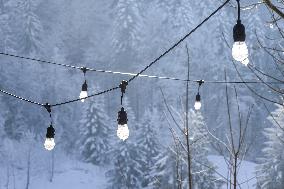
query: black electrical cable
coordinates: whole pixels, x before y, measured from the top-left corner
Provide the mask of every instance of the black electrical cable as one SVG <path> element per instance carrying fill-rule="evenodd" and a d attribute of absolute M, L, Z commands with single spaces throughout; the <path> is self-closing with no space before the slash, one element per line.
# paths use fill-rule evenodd
<path fill-rule="evenodd" d="M 91 71 L 98 72 L 113 74 L 126 75 L 131 76 L 135 76 L 138 74 L 136 73 L 122 72 L 107 70 L 101 70 L 93 68 L 83 67 L 78 67 L 76 66 L 59 63 L 53 62 L 37 59 L 15 55 L 11 54 L 5 53 L 0 52 L 0 55 L 5 55 L 13 57 L 22 58 L 27 60 L 31 60 L 39 62 L 42 62 L 50 64 L 50 63 L 55 65 L 67 67 L 76 69 L 81 70 Z M 138 77 L 143 77 L 156 79 L 169 80 L 185 82 L 197 82 L 200 80 L 190 80 L 172 77 L 164 76 L 157 76 L 153 75 L 139 74 Z M 262 74 L 271 78 L 279 82 L 268 82 L 266 83 L 273 84 L 284 84 L 284 81 L 276 78 L 267 74 L 266 74 L 259 69 L 253 66 L 253 70 L 254 69 Z M 245 82 L 239 81 L 227 82 L 225 81 L 204 81 L 207 83 L 243 83 Z M 249 81 L 245 83 L 262 83 L 263 82 L 255 81 Z M 252 65 L 247 65 L 250 66 Z"/>
<path fill-rule="evenodd" d="M 154 78 L 159 79 L 173 80 L 188 81 L 186 80 L 169 77 L 163 77 L 146 75 L 142 75 L 143 71 L 144 72 L 163 57 L 166 55 L 175 48 L 199 28 L 213 16 L 231 0 L 227 0 L 211 14 L 206 18 L 199 24 L 181 39 L 171 47 L 152 62 L 142 70 L 138 73 L 128 73 L 112 71 L 104 70 L 100 70 L 92 68 L 75 66 L 66 64 L 58 63 L 50 61 L 43 60 L 35 58 L 21 56 L 2 52 L 0 52 L 0 55 L 10 56 L 11 57 L 34 61 L 47 64 L 52 64 L 54 65 L 67 67 L 80 70 L 85 69 L 88 71 L 93 71 L 98 72 L 115 74 L 128 75 L 133 76 L 129 81 L 129 82 L 139 76 L 142 77 Z"/>
<path fill-rule="evenodd" d="M 49 105 L 52 107 L 59 106 L 75 102 L 79 101 L 83 99 L 85 99 L 96 96 L 100 95 L 116 90 L 120 88 L 121 87 L 116 86 L 118 87 L 114 87 L 110 89 L 105 90 L 101 92 L 90 95 L 88 95 L 88 96 L 84 98 L 80 98 L 72 100 L 70 100 L 65 102 L 54 104 Z"/>
<path fill-rule="evenodd" d="M 133 80 L 148 69 L 149 68 L 156 63 L 163 57 L 173 50 L 174 49 L 187 38 L 199 28 L 213 16 L 227 4 L 230 0 L 227 0 L 212 13 L 199 24 L 187 34 L 171 47 L 162 54 L 148 65 L 142 70 L 130 79 L 127 81 L 130 82 Z"/>
<path fill-rule="evenodd" d="M 171 47 L 157 58 L 148 65 L 138 73 L 133 76 L 128 82 L 130 82 L 136 78 L 161 59 L 163 57 L 168 54 L 168 53 L 174 49 L 187 38 L 199 28 L 213 16 L 227 4 L 230 0 L 227 0 L 212 13 L 199 24 L 187 34 Z M 86 69 L 89 71 L 99 71 L 94 69 L 82 67 L 72 66 L 70 65 L 57 63 L 49 61 L 42 60 L 34 58 L 30 58 L 6 53 L 0 52 L 1 55 L 4 55 L 12 57 L 18 58 L 35 61 L 43 63 L 58 65 L 82 70 L 82 69 Z M 44 106 L 45 105 L 14 95 L 3 90 L 0 90 L 0 92 L 1 92 L 24 101 L 28 102 L 42 106 Z M 84 98 L 83 99 L 87 99 L 88 98 L 106 93 L 121 88 L 118 86 L 92 95 L 90 95 Z M 82 98 L 78 98 L 78 99 L 71 100 L 64 102 L 51 105 L 49 106 L 58 106 L 74 102 L 80 101 Z M 156 79 L 159 76 L 155 76 Z M 218 83 L 216 82 L 210 82 L 213 83 Z M 164 77 L 168 79 L 170 78 L 166 77 Z M 223 82 L 218 82 L 221 83 L 225 83 Z"/>
<path fill-rule="evenodd" d="M 63 64 L 50 61 L 43 60 L 35 58 L 21 56 L 7 53 L 1 52 L 0 51 L 0 55 L 10 56 L 11 57 L 23 59 L 28 60 L 34 61 L 47 64 L 51 64 L 61 66 L 67 67 L 75 69 L 80 69 L 80 70 L 84 67 L 79 67 L 71 65 Z"/>
<path fill-rule="evenodd" d="M 240 0 L 236 0 L 238 5 L 238 21 L 240 21 L 240 15 L 241 9 L 240 4 Z"/>
<path fill-rule="evenodd" d="M 23 97 L 21 97 L 11 93 L 4 90 L 0 89 L 0 92 L 13 97 L 21 100 L 24 101 L 37 105 L 42 106 L 44 106 L 44 104 L 39 103 L 35 101 L 30 100 Z"/>
<path fill-rule="evenodd" d="M 107 90 L 105 90 L 101 92 L 90 95 L 88 97 L 71 100 L 60 103 L 52 104 L 49 106 L 53 107 L 62 105 L 70 103 L 79 101 L 83 99 L 85 99 L 103 94 L 119 89 L 121 88 L 118 86 Z M 209 81 L 203 80 L 203 83 L 216 84 L 263 84 L 263 82 L 259 81 Z M 11 93 L 4 90 L 0 89 L 0 92 L 8 95 L 21 100 L 34 104 L 45 107 L 45 104 L 39 103 L 35 101 L 30 100 L 23 97 L 21 97 Z M 273 84 L 284 84 L 283 82 L 266 82 L 264 83 Z M 194 82 L 198 83 L 201 81 L 199 80 L 184 80 L 182 81 Z"/>

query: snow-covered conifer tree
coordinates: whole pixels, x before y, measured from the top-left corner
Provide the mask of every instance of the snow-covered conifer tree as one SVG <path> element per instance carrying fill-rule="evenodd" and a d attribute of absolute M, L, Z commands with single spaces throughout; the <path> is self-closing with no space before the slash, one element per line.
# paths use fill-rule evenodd
<path fill-rule="evenodd" d="M 107 123 L 109 120 L 104 108 L 104 98 L 100 96 L 86 100 L 86 107 L 83 113 L 83 118 L 80 125 L 81 135 L 80 150 L 85 161 L 98 165 L 105 163 L 107 160 L 107 153 L 110 148 L 110 129 Z"/>
<path fill-rule="evenodd" d="M 155 163 L 151 170 L 149 177 L 150 179 L 150 183 L 149 185 L 153 187 L 155 189 L 168 189 L 177 188 L 176 161 L 175 153 L 169 148 L 168 147 L 165 151 L 155 158 Z"/>
<path fill-rule="evenodd" d="M 158 114 L 156 109 L 147 109 L 144 115 L 140 124 L 139 125 L 137 142 L 140 153 L 143 155 L 143 160 L 144 164 L 142 168 L 143 172 L 143 179 L 142 186 L 145 187 L 149 185 L 151 179 L 150 174 L 151 170 L 155 163 L 159 154 L 160 150 L 160 146 L 157 136 L 158 138 L 157 132 L 159 120 Z"/>
<path fill-rule="evenodd" d="M 43 28 L 40 20 L 38 15 L 35 12 L 39 2 L 38 0 L 25 0 L 23 1 L 21 0 L 19 4 L 20 6 L 18 18 L 19 19 L 17 24 L 20 26 L 21 32 L 17 35 L 19 35 L 19 47 L 18 47 L 21 53 L 35 55 L 42 51 L 42 43 L 41 41 L 43 32 Z"/>
<path fill-rule="evenodd" d="M 213 165 L 207 158 L 209 152 L 209 148 L 210 140 L 207 132 L 205 127 L 205 123 L 202 114 L 191 109 L 189 112 L 189 118 L 190 122 L 189 127 L 190 147 L 192 158 L 192 173 L 199 173 L 197 174 L 193 174 L 193 186 L 197 188 L 208 189 L 216 189 L 221 188 L 222 182 L 218 181 L 215 174 Z M 186 154 L 185 155 L 186 158 Z"/>
<path fill-rule="evenodd" d="M 139 33 L 141 21 L 141 15 L 139 11 L 139 5 L 137 0 L 119 0 L 113 5 L 114 13 L 113 15 L 114 19 L 114 30 L 112 36 L 112 42 L 114 50 L 114 57 L 113 57 L 116 62 L 123 62 L 126 64 L 119 64 L 120 68 L 128 69 L 132 66 L 136 66 L 135 62 L 137 61 L 138 50 L 137 46 L 140 39 Z M 127 67 L 123 67 L 123 65 L 127 65 Z"/>
<path fill-rule="evenodd" d="M 265 147 L 262 151 L 264 155 L 260 160 L 261 164 L 257 167 L 258 181 L 258 185 L 257 183 L 258 188 L 265 189 L 282 189 L 284 185 L 284 151 L 283 153 L 284 145 L 284 126 L 283 128 L 284 119 L 283 106 L 277 105 L 277 108 L 272 114 L 273 117 L 268 117 L 268 119 L 272 124 L 270 128 L 265 128 L 263 133 L 266 138 Z"/>
<path fill-rule="evenodd" d="M 108 189 L 118 189 L 141 188 L 141 181 L 143 177 L 143 174 L 141 170 L 142 165 L 141 164 L 142 159 L 141 156 L 140 152 L 138 149 L 136 144 L 131 143 L 130 139 L 125 141 L 121 141 L 116 144 L 115 148 L 117 148 L 110 154 L 113 158 L 113 160 L 112 160 L 114 164 L 112 169 L 107 172 L 106 175 L 108 178 L 109 184 Z"/>

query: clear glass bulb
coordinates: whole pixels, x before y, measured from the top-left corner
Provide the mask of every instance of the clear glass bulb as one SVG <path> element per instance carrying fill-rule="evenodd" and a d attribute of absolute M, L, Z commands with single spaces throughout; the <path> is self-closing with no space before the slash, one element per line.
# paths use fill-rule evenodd
<path fill-rule="evenodd" d="M 127 124 L 123 124 L 125 125 L 118 125 L 117 131 L 117 135 L 119 138 L 120 139 L 124 141 L 127 139 L 128 139 L 129 135 L 129 130 Z"/>
<path fill-rule="evenodd" d="M 46 138 L 44 145 L 45 149 L 50 151 L 54 149 L 55 145 L 55 143 L 54 138 Z"/>
<path fill-rule="evenodd" d="M 86 100 L 81 98 L 89 97 L 88 96 L 87 91 L 81 91 L 79 98 L 80 98 L 82 102 L 83 102 Z"/>
<path fill-rule="evenodd" d="M 200 110 L 201 108 L 201 102 L 199 101 L 195 101 L 195 102 L 194 106 L 195 110 Z"/>
<path fill-rule="evenodd" d="M 249 61 L 248 60 L 248 50 L 247 46 L 245 42 L 235 42 L 233 45 L 232 51 L 232 55 L 235 60 L 240 62 L 245 65 L 247 65 Z"/>

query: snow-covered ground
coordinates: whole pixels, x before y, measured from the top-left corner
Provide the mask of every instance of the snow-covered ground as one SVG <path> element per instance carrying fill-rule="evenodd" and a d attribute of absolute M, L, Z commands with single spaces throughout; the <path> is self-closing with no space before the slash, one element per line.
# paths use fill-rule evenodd
<path fill-rule="evenodd" d="M 101 189 L 105 188 L 106 181 L 104 174 L 105 174 L 105 170 L 96 166 L 90 164 L 78 163 L 77 163 L 74 165 L 68 164 L 70 165 L 66 166 L 66 170 L 64 170 L 60 173 L 61 172 L 56 172 L 53 182 L 49 182 L 48 179 L 40 178 L 42 177 L 34 178 L 31 181 L 31 185 L 30 189 L 85 189 Z"/>
<path fill-rule="evenodd" d="M 82 163 L 76 160 L 67 160 L 63 161 L 56 165 L 55 170 L 54 178 L 52 182 L 49 181 L 49 174 L 45 171 L 40 172 L 36 174 L 32 173 L 31 174 L 29 189 L 81 189 L 105 189 L 107 182 L 105 176 L 106 167 L 101 168 L 101 167 L 91 165 L 91 164 Z M 241 189 L 255 189 L 256 178 L 254 173 L 256 164 L 247 161 L 243 161 L 238 175 L 239 183 L 241 183 Z M 15 180 L 14 182 L 12 176 L 10 176 L 9 181 L 9 185 L 7 188 L 6 175 L 3 176 L 0 183 L 1 189 L 8 188 L 25 188 L 26 184 L 26 170 L 15 170 Z M 222 156 L 208 156 L 209 159 L 214 165 L 218 167 L 217 172 L 227 178 L 227 170 L 225 162 Z M 222 189 L 226 189 L 225 185 Z M 245 181 L 250 180 L 247 182 Z"/>
<path fill-rule="evenodd" d="M 255 168 L 256 164 L 251 162 L 245 161 L 243 161 L 240 168 L 238 175 L 238 181 L 241 186 L 242 189 L 255 189 L 256 180 L 255 175 Z M 214 165 L 218 167 L 217 171 L 226 178 L 227 178 L 227 166 L 225 162 L 223 157 L 219 156 L 209 156 L 208 158 Z M 223 189 L 225 189 L 228 187 L 224 186 Z"/>
<path fill-rule="evenodd" d="M 61 161 L 61 164 L 56 166 L 53 180 L 51 183 L 49 180 L 50 176 L 46 170 L 41 172 L 36 173 L 31 173 L 30 183 L 28 188 L 31 189 L 104 189 L 106 185 L 105 172 L 106 169 L 91 165 L 92 164 L 81 163 L 77 161 L 73 160 L 66 160 L 63 164 Z M 15 170 L 15 179 L 11 174 L 7 183 L 7 176 L 3 174 L 2 181 L 0 184 L 0 189 L 19 189 L 26 188 L 27 181 L 26 170 Z"/>

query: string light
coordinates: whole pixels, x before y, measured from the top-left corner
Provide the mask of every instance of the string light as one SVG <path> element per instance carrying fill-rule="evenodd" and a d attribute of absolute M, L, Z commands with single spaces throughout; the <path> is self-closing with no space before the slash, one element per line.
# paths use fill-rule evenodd
<path fill-rule="evenodd" d="M 88 97 L 87 88 L 88 88 L 86 79 L 85 75 L 87 70 L 86 67 L 83 67 L 82 70 L 84 74 L 84 77 L 85 81 L 82 86 L 82 89 L 80 93 L 79 98 L 80 98 L 82 102 L 84 102 L 86 97 Z"/>
<path fill-rule="evenodd" d="M 245 41 L 246 38 L 245 27 L 241 22 L 240 17 L 240 0 L 237 0 L 238 6 L 238 18 L 237 23 L 234 27 L 233 29 L 233 33 L 234 43 L 232 49 L 232 55 L 235 60 L 238 61 L 247 66 L 249 64 L 248 53 L 248 48 Z"/>
<path fill-rule="evenodd" d="M 86 71 L 93 71 L 107 73 L 127 75 L 134 76 L 127 81 L 122 81 L 120 85 L 110 89 L 95 94 L 89 95 L 87 93 L 87 87 L 88 89 L 86 78 L 82 86 L 82 90 L 80 94 L 79 98 L 55 104 L 49 105 L 50 104 L 45 105 L 34 101 L 32 101 L 5 91 L 0 89 L 0 92 L 11 96 L 15 98 L 34 104 L 41 106 L 45 106 L 49 112 L 51 117 L 51 107 L 59 106 L 79 101 L 83 101 L 87 98 L 92 97 L 106 93 L 120 88 L 122 93 L 121 98 L 121 107 L 122 105 L 123 95 L 125 92 L 127 84 L 129 83 L 139 76 L 143 77 L 172 80 L 197 82 L 199 83 L 198 92 L 196 96 L 196 101 L 194 106 L 196 110 L 201 109 L 201 97 L 199 93 L 199 89 L 204 81 L 202 80 L 199 81 L 195 80 L 185 80 L 176 78 L 166 77 L 151 76 L 147 75 L 142 75 L 145 71 L 178 46 L 187 38 L 199 28 L 227 4 L 231 0 L 227 0 L 213 12 L 194 28 L 168 49 L 160 55 L 143 69 L 139 72 L 134 74 L 132 73 L 115 72 L 111 71 L 97 70 L 92 68 L 80 67 L 47 61 L 15 55 L 0 52 L 0 54 L 12 57 L 35 61 L 42 63 L 51 64 L 61 66 L 69 67 L 75 69 L 79 69 L 83 71 L 85 76 Z M 245 41 L 246 36 L 245 32 L 245 28 L 240 19 L 240 9 L 239 0 L 237 0 L 238 4 L 238 19 L 237 23 L 234 28 L 234 40 L 235 44 L 233 45 L 232 54 L 235 59 L 241 62 L 246 65 L 249 63 L 248 56 L 248 50 Z M 127 124 L 127 113 L 122 106 L 121 109 L 118 113 L 118 127 L 117 134 L 120 139 L 125 140 L 129 137 L 129 130 Z M 55 146 L 54 135 L 55 137 L 55 130 L 52 125 L 52 118 L 51 123 L 47 129 L 46 138 L 44 145 L 47 150 L 52 150 Z M 208 83 L 214 83 L 218 84 L 227 83 L 238 83 L 242 84 L 253 83 L 263 83 L 258 81 L 251 81 L 247 82 L 241 81 L 206 81 Z M 283 84 L 283 82 L 274 82 L 276 83 Z M 272 83 L 271 81 L 266 83 Z"/>
<path fill-rule="evenodd" d="M 127 118 L 127 114 L 123 107 L 122 107 L 120 111 L 118 113 L 118 117 L 117 122 L 118 120 L 117 136 L 122 140 L 125 141 L 129 136 L 129 131 L 127 123 L 128 119 Z"/>
<path fill-rule="evenodd" d="M 49 113 L 51 122 L 49 127 L 47 128 L 46 137 L 44 144 L 45 149 L 49 151 L 53 150 L 55 146 L 55 142 L 54 138 L 55 134 L 55 130 L 52 125 L 51 109 L 51 107 L 47 102 L 44 106 L 48 112 Z"/>
<path fill-rule="evenodd" d="M 55 134 L 55 130 L 51 124 L 47 129 L 46 137 L 44 145 L 45 149 L 49 151 L 53 150 L 55 146 L 55 142 L 54 138 Z"/>
<path fill-rule="evenodd" d="M 198 89 L 198 93 L 197 93 L 195 102 L 194 106 L 195 110 L 200 110 L 202 105 L 201 102 L 201 97 L 199 92 L 200 90 L 201 85 L 204 83 L 204 80 L 199 80 L 198 82 L 199 84 Z"/>
<path fill-rule="evenodd" d="M 123 80 L 120 84 L 119 86 L 121 90 L 121 109 L 118 113 L 118 120 L 117 118 L 118 123 L 117 134 L 118 138 L 124 141 L 129 137 L 129 131 L 127 123 L 128 119 L 127 118 L 127 114 L 122 105 L 123 101 L 124 94 L 126 90 L 128 83 L 127 81 Z"/>

